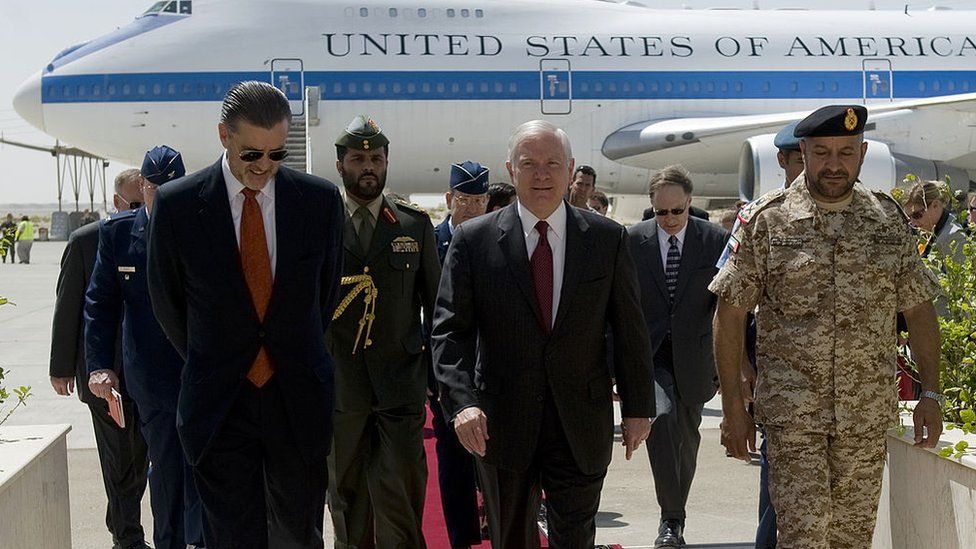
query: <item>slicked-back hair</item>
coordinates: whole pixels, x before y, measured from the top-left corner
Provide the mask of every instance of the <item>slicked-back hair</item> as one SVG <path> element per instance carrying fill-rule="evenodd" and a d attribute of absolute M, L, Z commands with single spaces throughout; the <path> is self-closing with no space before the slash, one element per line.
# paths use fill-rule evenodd
<path fill-rule="evenodd" d="M 689 174 L 681 165 L 672 165 L 666 167 L 657 173 L 651 178 L 649 188 L 649 196 L 652 198 L 664 185 L 673 185 L 681 187 L 687 196 L 693 194 L 693 185 Z"/>
<path fill-rule="evenodd" d="M 553 134 L 560 140 L 566 155 L 567 161 L 571 160 L 573 157 L 569 138 L 565 131 L 548 122 L 541 120 L 533 120 L 524 123 L 517 128 L 510 138 L 508 145 L 509 160 L 513 166 L 517 165 L 515 156 L 518 148 L 522 141 L 528 137 L 538 135 L 548 134 Z"/>
<path fill-rule="evenodd" d="M 238 84 L 229 90 L 223 101 L 220 122 L 229 127 L 231 131 L 235 131 L 241 121 L 245 122 L 263 129 L 272 129 L 283 120 L 291 121 L 291 112 L 288 100 L 282 91 L 268 83 L 257 81 L 246 81 Z"/>
<path fill-rule="evenodd" d="M 131 168 L 118 173 L 114 180 L 114 188 L 115 194 L 121 194 L 122 186 L 134 178 L 141 177 L 140 171 L 139 169 Z"/>

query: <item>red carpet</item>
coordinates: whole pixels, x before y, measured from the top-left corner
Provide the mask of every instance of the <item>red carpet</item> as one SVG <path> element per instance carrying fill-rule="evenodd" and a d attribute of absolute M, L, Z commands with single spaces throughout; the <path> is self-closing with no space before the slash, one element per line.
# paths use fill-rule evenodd
<path fill-rule="evenodd" d="M 424 432 L 424 444 L 428 469 L 428 476 L 423 525 L 423 531 L 428 549 L 450 549 L 450 545 L 440 497 L 435 440 L 430 412 L 428 411 Z M 491 544 L 487 541 L 482 544 L 474 547 L 481 549 L 491 549 Z M 542 547 L 548 547 L 545 538 L 540 534 L 542 542 Z"/>

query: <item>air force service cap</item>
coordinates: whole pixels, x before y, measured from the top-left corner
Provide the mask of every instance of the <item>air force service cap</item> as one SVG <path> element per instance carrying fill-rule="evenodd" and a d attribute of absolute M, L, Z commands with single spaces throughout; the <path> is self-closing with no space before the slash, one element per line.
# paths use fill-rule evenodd
<path fill-rule="evenodd" d="M 774 137 L 774 146 L 781 151 L 800 151 L 800 139 L 794 136 L 794 131 L 799 122 L 800 121 L 795 121 L 782 128 Z"/>
<path fill-rule="evenodd" d="M 336 140 L 335 145 L 352 149 L 361 150 L 372 150 L 383 147 L 390 142 L 382 132 L 379 126 L 368 115 L 357 115 L 349 124 Z"/>
<path fill-rule="evenodd" d="M 182 158 L 179 152 L 165 145 L 161 145 L 154 148 L 146 153 L 139 174 L 154 185 L 161 185 L 184 176 L 186 172 Z"/>
<path fill-rule="evenodd" d="M 450 184 L 450 190 L 472 195 L 481 195 L 487 193 L 488 189 L 489 169 L 476 162 L 470 161 L 461 162 L 451 165 Z"/>
<path fill-rule="evenodd" d="M 799 122 L 794 131 L 794 136 L 798 138 L 818 137 L 855 136 L 863 133 L 867 117 L 867 111 L 865 107 L 858 105 L 830 105 L 818 109 Z"/>

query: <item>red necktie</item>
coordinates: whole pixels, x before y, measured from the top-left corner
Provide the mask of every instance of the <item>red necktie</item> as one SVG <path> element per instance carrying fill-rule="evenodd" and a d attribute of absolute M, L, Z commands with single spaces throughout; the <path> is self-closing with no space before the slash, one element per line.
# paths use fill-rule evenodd
<path fill-rule="evenodd" d="M 271 265 L 261 208 L 255 197 L 258 191 L 245 187 L 242 191 L 245 198 L 240 225 L 240 248 L 243 271 L 258 317 L 263 322 L 270 299 L 273 283 Z M 270 379 L 274 372 L 274 367 L 263 344 L 254 362 L 248 371 L 247 378 L 251 383 L 260 388 Z"/>
<path fill-rule="evenodd" d="M 552 250 L 547 239 L 548 224 L 544 221 L 540 221 L 534 226 L 539 235 L 539 240 L 530 260 L 530 265 L 537 299 L 544 325 L 543 327 L 546 334 L 551 333 L 553 308 L 553 259 Z"/>

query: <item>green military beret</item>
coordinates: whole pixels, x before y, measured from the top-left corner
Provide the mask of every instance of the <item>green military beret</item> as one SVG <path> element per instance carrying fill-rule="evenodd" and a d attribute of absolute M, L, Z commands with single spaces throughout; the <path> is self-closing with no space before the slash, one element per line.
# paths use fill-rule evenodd
<path fill-rule="evenodd" d="M 867 117 L 867 110 L 861 105 L 830 105 L 818 109 L 799 122 L 795 128 L 793 134 L 796 138 L 815 137 L 853 136 L 863 134 Z"/>
<path fill-rule="evenodd" d="M 372 150 L 377 148 L 381 148 L 389 143 L 388 139 L 382 132 L 378 125 L 368 115 L 357 115 L 349 124 L 345 129 L 338 137 L 335 143 L 336 145 L 352 149 L 363 150 Z"/>

